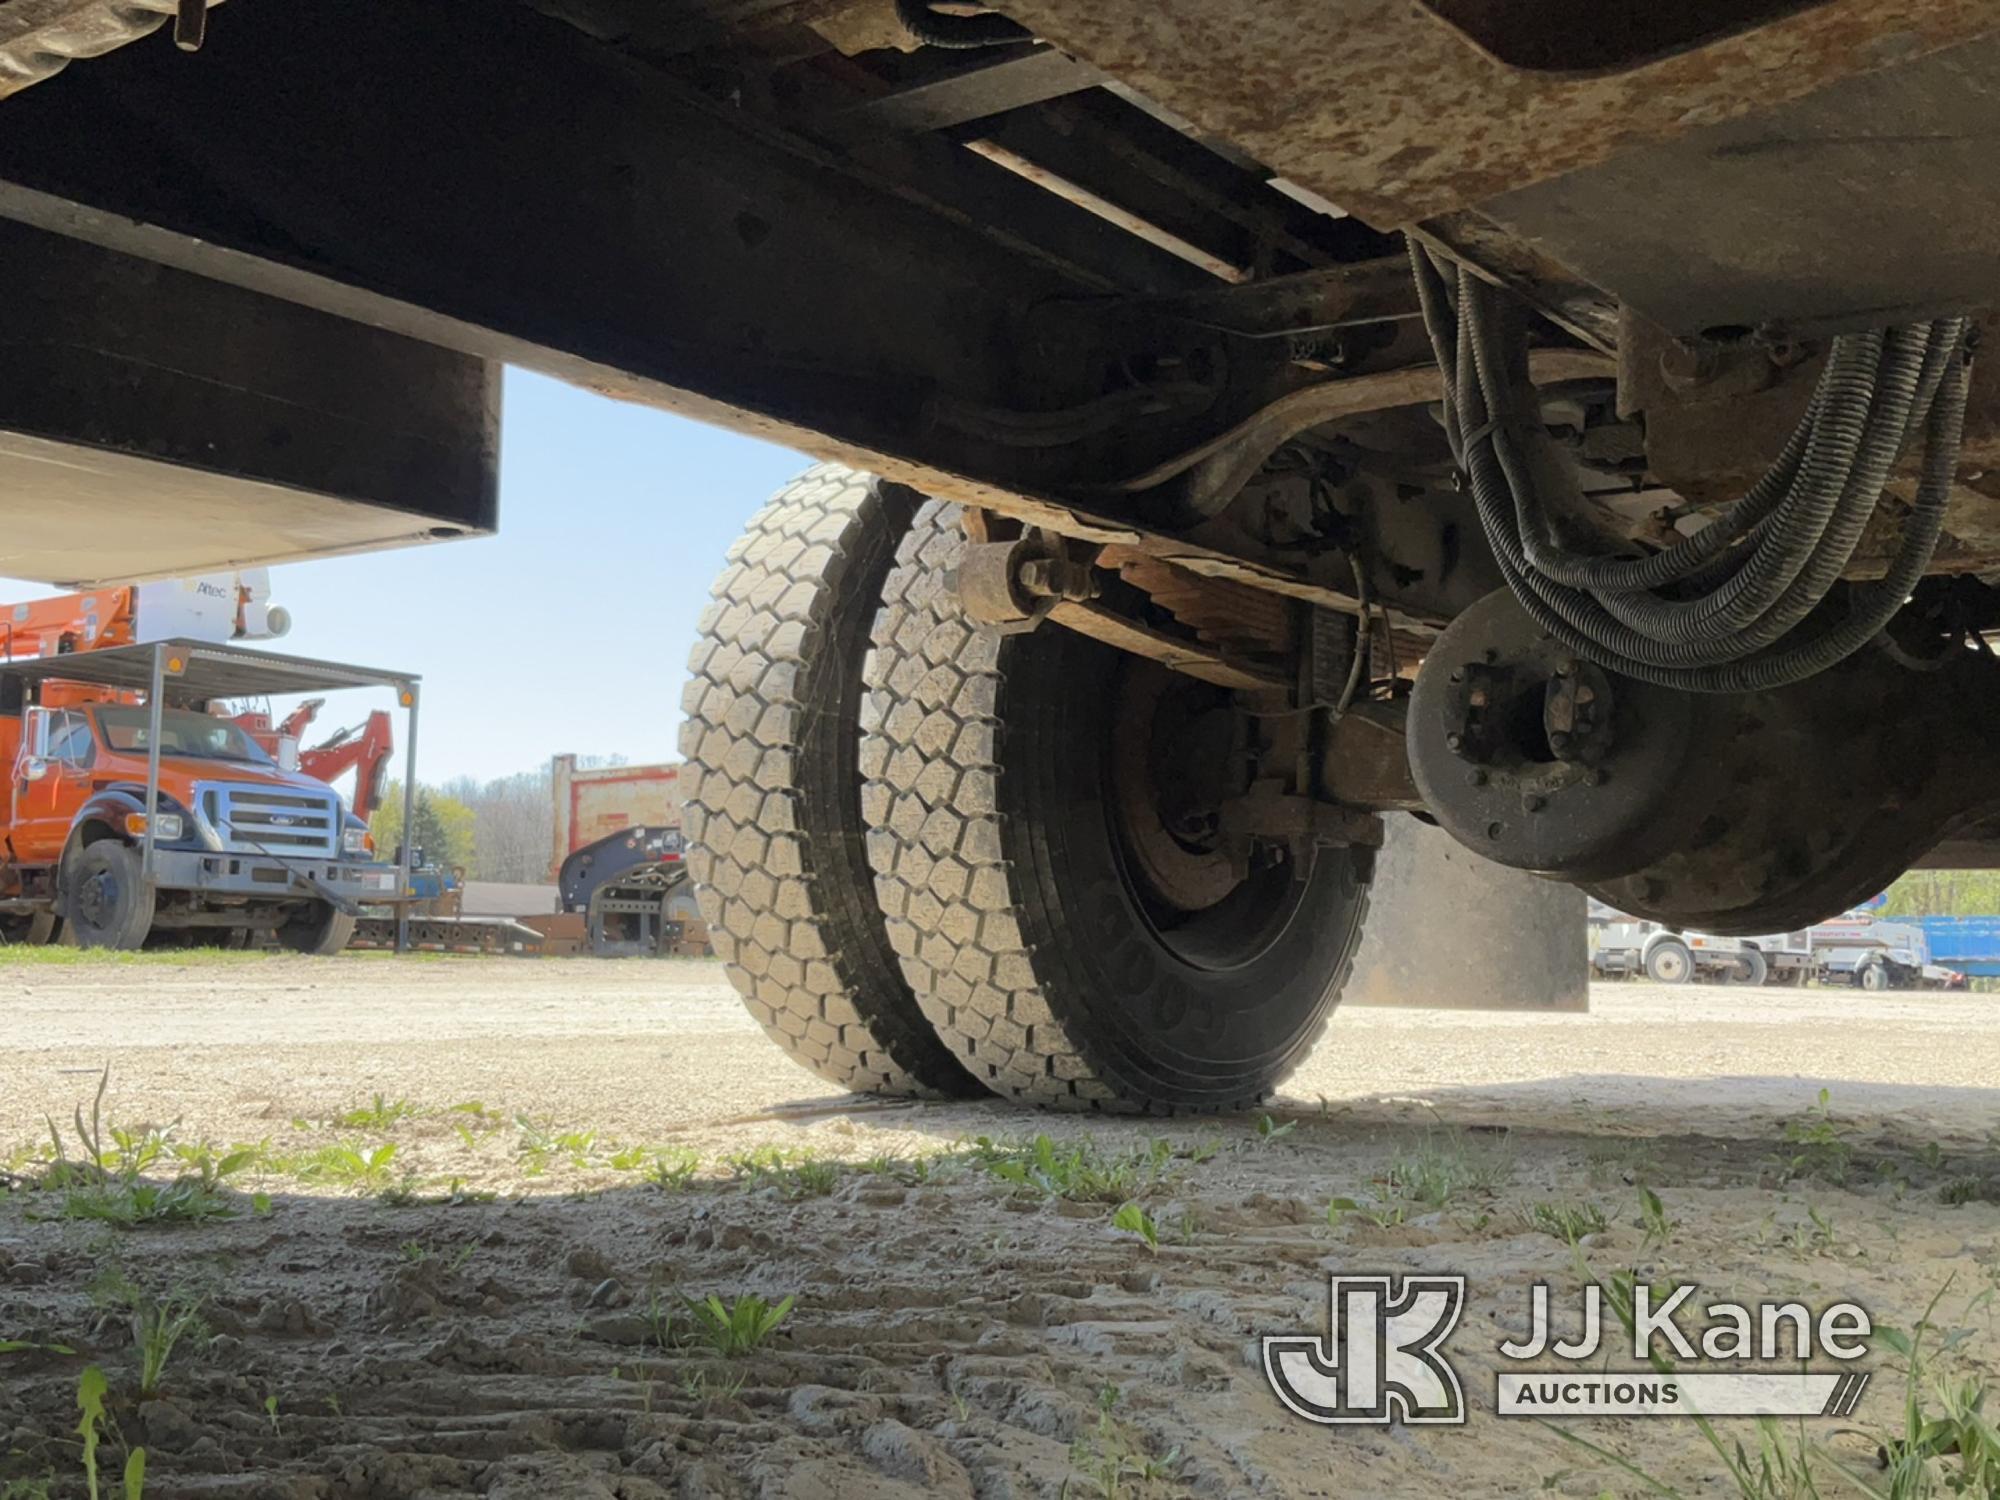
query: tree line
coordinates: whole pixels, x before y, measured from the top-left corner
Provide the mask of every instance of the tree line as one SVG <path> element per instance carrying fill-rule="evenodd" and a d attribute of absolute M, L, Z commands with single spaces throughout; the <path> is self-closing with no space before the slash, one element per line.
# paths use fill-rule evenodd
<path fill-rule="evenodd" d="M 471 880 L 537 884 L 549 880 L 554 828 L 554 800 L 551 769 L 546 766 L 486 781 L 461 776 L 436 784 L 419 783 L 412 813 L 413 841 L 426 862 L 447 868 L 463 867 Z M 400 843 L 401 783 L 391 781 L 369 823 L 379 854 L 391 858 Z M 624 764 L 624 757 L 579 757 L 580 767 Z"/>

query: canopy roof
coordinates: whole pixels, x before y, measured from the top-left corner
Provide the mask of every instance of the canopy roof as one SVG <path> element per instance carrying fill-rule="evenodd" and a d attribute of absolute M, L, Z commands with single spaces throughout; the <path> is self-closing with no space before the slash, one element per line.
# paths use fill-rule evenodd
<path fill-rule="evenodd" d="M 142 692 L 151 687 L 156 650 L 164 655 L 164 680 L 167 698 L 201 702 L 217 699 L 387 686 L 401 691 L 414 688 L 420 679 L 416 674 L 366 668 L 227 645 L 175 639 L 155 643 L 0 662 L 0 672 L 28 681 L 71 681 Z"/>

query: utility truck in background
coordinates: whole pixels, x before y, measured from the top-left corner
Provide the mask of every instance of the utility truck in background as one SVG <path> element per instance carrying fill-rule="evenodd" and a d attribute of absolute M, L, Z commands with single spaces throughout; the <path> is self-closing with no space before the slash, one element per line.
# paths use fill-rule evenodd
<path fill-rule="evenodd" d="M 1881 919 L 1863 909 L 1811 928 L 1811 942 L 1818 981 L 1875 991 L 1898 989 L 1966 989 L 1967 974 L 1934 961 L 1925 919 Z"/>
<path fill-rule="evenodd" d="M 7 938 L 134 950 L 164 935 L 211 933 L 236 946 L 267 940 L 302 953 L 334 953 L 348 945 L 362 902 L 396 902 L 405 883 L 397 867 L 377 859 L 365 821 L 282 747 L 289 735 L 246 725 L 230 706 L 245 698 L 347 687 L 390 686 L 414 712 L 416 678 L 246 649 L 238 643 L 282 635 L 288 621 L 268 600 L 268 575 L 257 571 L 99 590 L 10 607 L 0 654 L 0 765 L 8 766 L 0 894 Z M 359 796 L 373 797 L 378 781 L 360 762 Z"/>
<path fill-rule="evenodd" d="M 1593 900 L 1588 907 L 1592 974 L 1601 979 L 1639 977 L 1655 983 L 1676 984 L 1697 981 L 1731 984 L 1799 986 L 1813 974 L 1813 955 L 1806 933 L 1730 936 L 1673 929 L 1619 912 Z"/>

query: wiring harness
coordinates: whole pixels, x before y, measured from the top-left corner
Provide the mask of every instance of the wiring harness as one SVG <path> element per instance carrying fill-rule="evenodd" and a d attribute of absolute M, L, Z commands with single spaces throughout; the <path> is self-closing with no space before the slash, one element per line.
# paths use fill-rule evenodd
<path fill-rule="evenodd" d="M 1880 633 L 1923 576 L 1937 544 L 1960 446 L 1970 380 L 1969 319 L 1946 318 L 1836 337 L 1805 416 L 1767 472 L 1701 531 L 1647 557 L 1596 555 L 1565 544 L 1543 496 L 1562 481 L 1527 372 L 1518 311 L 1503 291 L 1413 241 L 1411 255 L 1423 316 L 1444 380 L 1444 422 L 1454 457 L 1468 480 L 1483 530 L 1518 601 L 1540 629 L 1585 660 L 1632 678 L 1691 692 L 1749 692 L 1804 680 L 1846 658 Z M 1905 445 L 1921 430 L 1925 446 L 1915 500 L 1885 576 L 1834 594 Z"/>

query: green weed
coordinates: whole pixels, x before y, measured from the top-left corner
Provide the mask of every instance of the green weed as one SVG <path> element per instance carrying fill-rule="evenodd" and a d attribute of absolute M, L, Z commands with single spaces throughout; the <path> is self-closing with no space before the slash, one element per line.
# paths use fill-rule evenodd
<path fill-rule="evenodd" d="M 514 1117 L 520 1135 L 517 1150 L 524 1171 L 531 1176 L 541 1175 L 554 1165 L 565 1163 L 577 1170 L 587 1169 L 591 1164 L 591 1154 L 596 1146 L 596 1132 L 578 1129 L 558 1130 L 547 1120 L 535 1120 L 523 1115 Z"/>
<path fill-rule="evenodd" d="M 1604 1232 L 1608 1226 L 1602 1211 L 1593 1203 L 1539 1202 L 1523 1215 L 1526 1226 L 1569 1244 L 1575 1244 L 1587 1236 Z"/>
<path fill-rule="evenodd" d="M 794 1305 L 795 1297 L 789 1294 L 774 1306 L 755 1294 L 747 1294 L 727 1304 L 714 1293 L 698 1301 L 687 1299 L 684 1304 L 691 1322 L 694 1337 L 725 1357 L 733 1357 L 753 1352 L 787 1319 Z"/>
<path fill-rule="evenodd" d="M 700 1159 L 696 1152 L 684 1148 L 673 1148 L 656 1152 L 645 1172 L 648 1183 L 662 1191 L 676 1193 L 688 1190 L 700 1168 Z"/>
<path fill-rule="evenodd" d="M 1644 1234 L 1643 1247 L 1649 1250 L 1665 1244 L 1675 1227 L 1658 1195 L 1648 1187 L 1640 1186 L 1639 1191 L 1640 1215 L 1638 1222 Z"/>
<path fill-rule="evenodd" d="M 185 1339 L 201 1339 L 207 1331 L 202 1315 L 205 1299 L 186 1290 L 176 1290 L 159 1299 L 124 1281 L 113 1282 L 110 1295 L 123 1304 L 129 1313 L 134 1340 L 140 1358 L 139 1391 L 141 1399 L 152 1399 L 159 1394 L 168 1364 L 175 1350 Z"/>
<path fill-rule="evenodd" d="M 416 1105 L 405 1099 L 387 1100 L 377 1092 L 369 1105 L 349 1110 L 334 1116 L 327 1122 L 330 1127 L 341 1129 L 387 1131 L 404 1119 L 416 1117 L 420 1112 Z"/>
<path fill-rule="evenodd" d="M 1159 1236 L 1157 1224 L 1141 1205 L 1135 1202 L 1127 1202 L 1117 1210 L 1112 1219 L 1112 1227 L 1119 1231 L 1137 1235 L 1152 1253 L 1158 1254 Z"/>
<path fill-rule="evenodd" d="M 0 1339 L 0 1354 L 23 1353 L 29 1352 L 52 1354 L 62 1356 L 73 1356 L 76 1351 L 67 1345 L 8 1339 Z"/>
<path fill-rule="evenodd" d="M 1496 1150 L 1472 1145 L 1465 1136 L 1427 1131 L 1412 1148 L 1391 1161 L 1382 1180 L 1392 1196 L 1432 1210 L 1440 1209 L 1464 1193 L 1471 1191 L 1491 1192 L 1508 1176 L 1509 1165 Z"/>
<path fill-rule="evenodd" d="M 1352 1199 L 1344 1197 L 1336 1197 L 1329 1201 L 1326 1211 L 1326 1221 L 1330 1229 L 1337 1229 L 1348 1215 L 1363 1211 L 1362 1205 Z"/>
<path fill-rule="evenodd" d="M 192 1222 L 233 1216 L 238 1209 L 223 1193 L 225 1180 L 258 1162 L 262 1148 L 240 1147 L 224 1153 L 208 1143 L 174 1143 L 171 1126 L 134 1131 L 103 1124 L 103 1105 L 109 1082 L 108 1067 L 101 1075 L 87 1121 L 80 1105 L 72 1119 L 79 1151 L 72 1157 L 60 1129 L 48 1121 L 52 1151 L 42 1172 L 28 1184 L 30 1191 L 55 1195 L 53 1209 L 30 1208 L 30 1218 L 96 1221 L 124 1227 L 171 1222 Z M 163 1182 L 148 1177 L 172 1167 L 175 1175 Z"/>
<path fill-rule="evenodd" d="M 358 1192 L 384 1192 L 394 1184 L 393 1167 L 399 1149 L 395 1142 L 385 1142 L 374 1145 L 342 1143 L 323 1147 L 302 1157 L 285 1160 L 278 1168 L 307 1181 L 330 1184 Z"/>
<path fill-rule="evenodd" d="M 1755 1418 L 1753 1441 L 1727 1440 L 1707 1417 L 1692 1418 L 1720 1465 L 1722 1481 L 1741 1500 L 1821 1500 L 1835 1474 L 1866 1500 L 1928 1500 L 1941 1496 L 1988 1497 L 2000 1495 L 2000 1432 L 1983 1411 L 1989 1391 L 1981 1378 L 1941 1379 L 1928 1364 L 1922 1336 L 1936 1328 L 1931 1318 L 1949 1285 L 1947 1281 L 1909 1334 L 1886 1326 L 1876 1329 L 1876 1341 L 1904 1358 L 1905 1381 L 1902 1433 L 1880 1445 L 1876 1473 L 1864 1473 L 1811 1439 L 1802 1419 L 1789 1427 L 1770 1417 Z M 1544 1421 L 1542 1425 L 1562 1440 L 1588 1452 L 1637 1481 L 1650 1494 L 1676 1500 L 1692 1499 L 1628 1459 L 1573 1431 Z M 1578 1251 L 1576 1264 L 1583 1278 L 1597 1283 L 1629 1339 L 1635 1328 L 1633 1277 L 1616 1272 L 1607 1284 L 1588 1268 Z M 1673 1362 L 1654 1349 L 1649 1361 L 1663 1373 L 1673 1370 Z"/>
<path fill-rule="evenodd" d="M 1026 1144 L 998 1144 L 986 1137 L 979 1137 L 971 1154 L 992 1176 L 1017 1187 L 1073 1201 L 1118 1204 L 1134 1199 L 1166 1179 L 1176 1152 L 1165 1140 L 1155 1140 L 1137 1151 L 1109 1155 L 1087 1140 L 1060 1149 L 1047 1134 L 1039 1134 Z"/>
<path fill-rule="evenodd" d="M 727 1156 L 724 1161 L 745 1191 L 770 1190 L 789 1201 L 830 1194 L 838 1184 L 840 1169 L 836 1164 L 818 1159 L 809 1152 L 787 1152 L 777 1147 L 767 1146 Z"/>
<path fill-rule="evenodd" d="M 111 1425 L 105 1404 L 108 1383 L 102 1369 L 94 1365 L 86 1368 L 79 1377 L 78 1404 L 81 1415 L 77 1430 L 79 1436 L 87 1493 L 91 1500 L 101 1500 L 101 1478 L 99 1466 L 99 1452 L 107 1430 Z M 147 1454 L 143 1448 L 135 1448 L 128 1453 L 122 1476 L 121 1488 L 126 1500 L 143 1500 Z"/>
<path fill-rule="evenodd" d="M 1100 1500 L 1121 1500 L 1128 1484 L 1149 1485 L 1170 1479 L 1181 1458 L 1178 1446 L 1159 1458 L 1152 1457 L 1123 1431 L 1112 1414 L 1121 1396 L 1117 1386 L 1107 1385 L 1100 1390 L 1096 1424 L 1077 1438 L 1069 1451 L 1073 1473 L 1065 1480 L 1061 1493 L 1065 1500 L 1073 1494 L 1095 1495 Z"/>
<path fill-rule="evenodd" d="M 1818 1093 L 1816 1107 L 1809 1115 L 1786 1123 L 1782 1137 L 1791 1151 L 1780 1165 L 1780 1175 L 1786 1182 L 1802 1178 L 1814 1178 L 1842 1185 L 1848 1180 L 1854 1150 L 1845 1137 L 1845 1129 L 1834 1122 L 1830 1115 L 1830 1091 L 1822 1086 Z"/>

